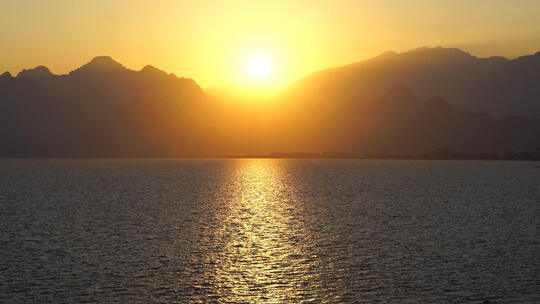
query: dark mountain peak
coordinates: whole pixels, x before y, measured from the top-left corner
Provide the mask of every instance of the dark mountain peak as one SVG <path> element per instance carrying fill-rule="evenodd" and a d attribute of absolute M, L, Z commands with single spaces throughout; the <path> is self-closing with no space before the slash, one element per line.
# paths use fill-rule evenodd
<path fill-rule="evenodd" d="M 12 76 L 10 72 L 8 71 L 4 72 L 4 73 L 0 75 L 0 78 L 12 78 Z"/>
<path fill-rule="evenodd" d="M 145 67 L 140 70 L 140 72 L 146 74 L 156 76 L 163 75 L 167 75 L 167 73 L 151 65 L 146 65 Z"/>
<path fill-rule="evenodd" d="M 127 70 L 123 65 L 119 63 L 114 60 L 109 56 L 100 56 L 93 58 L 90 62 L 71 72 L 70 74 L 75 73 L 84 73 L 88 72 L 92 73 L 99 72 L 119 72 Z"/>
<path fill-rule="evenodd" d="M 457 48 L 432 47 L 421 47 L 399 54 L 405 56 L 410 56 L 419 57 L 425 60 L 426 58 L 449 59 L 455 60 L 458 59 L 464 60 L 462 59 L 468 60 L 476 58 L 467 52 L 461 50 Z"/>
<path fill-rule="evenodd" d="M 399 55 L 396 52 L 389 50 L 387 51 L 386 51 L 377 56 L 377 57 L 382 58 L 393 57 Z"/>
<path fill-rule="evenodd" d="M 427 47 L 423 46 L 425 47 L 419 47 L 404 53 L 430 53 L 449 54 L 462 55 L 471 56 L 469 53 L 457 48 L 451 48 L 439 47 Z"/>
<path fill-rule="evenodd" d="M 110 68 L 114 67 L 118 68 L 119 67 L 123 67 L 122 65 L 109 56 L 96 56 L 86 65 L 92 67 Z"/>
<path fill-rule="evenodd" d="M 55 74 L 52 74 L 48 68 L 42 65 L 28 70 L 24 69 L 20 72 L 18 73 L 17 77 L 45 77 L 52 76 Z"/>

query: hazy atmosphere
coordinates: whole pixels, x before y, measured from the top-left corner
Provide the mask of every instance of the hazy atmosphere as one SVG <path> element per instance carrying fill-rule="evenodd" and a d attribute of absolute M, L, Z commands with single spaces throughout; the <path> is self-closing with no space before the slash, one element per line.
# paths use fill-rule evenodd
<path fill-rule="evenodd" d="M 194 78 L 203 87 L 225 86 L 260 87 L 282 89 L 297 79 L 317 70 L 342 65 L 372 57 L 389 50 L 401 52 L 423 46 L 457 47 L 479 57 L 500 56 L 512 58 L 540 51 L 540 2 L 535 0 L 506 1 L 502 0 L 454 1 L 410 0 L 382 1 L 345 0 L 297 1 L 230 1 L 116 0 L 75 1 L 67 0 L 1 0 L 0 6 L 0 71 L 9 70 L 13 75 L 24 69 L 46 64 L 53 73 L 63 74 L 87 62 L 95 56 L 109 55 L 130 68 L 138 70 L 148 63 L 178 75 Z M 254 56 L 267 56 L 272 63 L 272 72 L 264 82 L 252 80 L 246 72 L 247 61 Z"/>

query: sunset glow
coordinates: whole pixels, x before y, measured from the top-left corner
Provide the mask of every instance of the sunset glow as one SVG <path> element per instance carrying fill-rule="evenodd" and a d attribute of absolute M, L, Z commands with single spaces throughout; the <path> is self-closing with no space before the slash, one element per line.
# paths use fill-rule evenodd
<path fill-rule="evenodd" d="M 248 70 L 250 75 L 255 78 L 265 78 L 271 71 L 271 64 L 268 58 L 263 56 L 258 56 L 250 59 L 248 63 Z"/>
<path fill-rule="evenodd" d="M 83 1 L 57 0 L 13 1 L 0 1 L 0 36 L 5 47 L 0 48 L 0 70 L 14 73 L 43 64 L 57 74 L 67 73 L 98 55 L 108 55 L 132 69 L 140 69 L 148 63 L 169 72 L 195 79 L 203 87 L 238 85 L 253 86 L 253 76 L 246 72 L 246 61 L 255 56 L 266 56 L 272 61 L 271 71 L 264 79 L 264 84 L 274 89 L 283 89 L 301 77 L 318 70 L 347 64 L 369 58 L 388 50 L 402 52 L 421 46 L 446 46 L 457 47 L 477 56 L 499 55 L 514 58 L 540 49 L 538 12 L 540 8 L 539 1 L 428 1 L 424 0 L 404 1 L 304 1 L 217 1 L 213 0 L 189 1 L 158 0 L 154 1 Z"/>
<path fill-rule="evenodd" d="M 538 221 L 540 213 L 540 0 L 385 0 L 195 0 L 0 0 L 0 175 L 0 229 L 2 233 L 1 303 L 366 303 L 540 303 Z"/>

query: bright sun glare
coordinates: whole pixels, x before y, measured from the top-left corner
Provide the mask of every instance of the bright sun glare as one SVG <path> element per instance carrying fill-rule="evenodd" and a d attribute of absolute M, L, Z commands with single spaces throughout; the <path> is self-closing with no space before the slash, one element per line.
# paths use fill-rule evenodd
<path fill-rule="evenodd" d="M 271 63 L 269 59 L 267 57 L 263 56 L 252 57 L 248 62 L 248 71 L 251 76 L 255 78 L 263 78 L 267 76 L 270 72 L 271 70 Z"/>

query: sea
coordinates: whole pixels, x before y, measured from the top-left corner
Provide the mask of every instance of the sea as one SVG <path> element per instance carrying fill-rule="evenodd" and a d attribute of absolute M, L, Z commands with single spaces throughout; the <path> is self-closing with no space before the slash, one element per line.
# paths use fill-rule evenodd
<path fill-rule="evenodd" d="M 0 166 L 0 303 L 404 303 L 540 303 L 540 162 L 511 161 L 363 160 L 295 159 L 230 159 L 130 160 L 2 159 Z"/>

